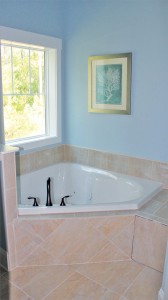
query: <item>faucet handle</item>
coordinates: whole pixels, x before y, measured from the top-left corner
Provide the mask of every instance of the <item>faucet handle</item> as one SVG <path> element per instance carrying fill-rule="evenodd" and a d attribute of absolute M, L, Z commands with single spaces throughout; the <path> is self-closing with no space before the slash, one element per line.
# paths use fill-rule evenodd
<path fill-rule="evenodd" d="M 62 196 L 60 206 L 66 206 L 66 204 L 64 200 L 65 200 L 65 198 L 71 197 L 71 195 L 67 195 L 63 197 Z"/>
<path fill-rule="evenodd" d="M 34 199 L 33 207 L 34 206 L 39 206 L 37 202 L 37 198 L 35 197 L 28 197 L 28 199 Z"/>

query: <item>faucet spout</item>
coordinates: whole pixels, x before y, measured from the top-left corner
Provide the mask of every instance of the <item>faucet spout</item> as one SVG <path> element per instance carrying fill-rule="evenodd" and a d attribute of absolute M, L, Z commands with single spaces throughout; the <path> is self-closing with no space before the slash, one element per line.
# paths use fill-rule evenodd
<path fill-rule="evenodd" d="M 46 206 L 52 206 L 51 196 L 50 185 L 51 181 L 50 176 L 47 180 L 47 197 Z"/>

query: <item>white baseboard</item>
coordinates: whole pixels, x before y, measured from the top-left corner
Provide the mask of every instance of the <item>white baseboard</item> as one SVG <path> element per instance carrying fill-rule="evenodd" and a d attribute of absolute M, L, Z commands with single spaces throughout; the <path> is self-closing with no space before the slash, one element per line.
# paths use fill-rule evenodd
<path fill-rule="evenodd" d="M 164 300 L 165 298 L 164 299 L 164 295 L 165 297 L 164 292 L 162 288 L 159 290 L 158 296 L 158 300 Z"/>
<path fill-rule="evenodd" d="M 161 289 L 159 291 L 158 296 L 158 300 L 167 300 L 168 298 L 168 240 L 167 243 L 166 252 L 164 265 L 163 276 Z"/>

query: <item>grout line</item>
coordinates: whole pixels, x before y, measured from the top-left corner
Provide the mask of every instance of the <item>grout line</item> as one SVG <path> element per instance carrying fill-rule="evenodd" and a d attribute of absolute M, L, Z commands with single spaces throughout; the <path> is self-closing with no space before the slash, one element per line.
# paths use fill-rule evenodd
<path fill-rule="evenodd" d="M 12 285 L 19 290 L 25 295 L 28 297 L 30 298 L 28 299 L 35 300 L 28 294 L 20 287 L 15 283 L 10 280 L 11 279 L 6 278 L 6 279 L 10 285 Z"/>
<path fill-rule="evenodd" d="M 130 256 L 132 260 L 133 258 L 133 250 L 134 246 L 135 232 L 135 227 L 137 215 L 135 215 L 134 222 L 134 227 L 133 232 L 132 243 L 131 256 Z"/>
<path fill-rule="evenodd" d="M 128 287 L 127 286 L 122 294 L 118 294 L 119 293 L 115 291 L 114 288 L 113 286 L 113 288 L 109 288 L 105 286 L 101 283 L 98 281 L 96 281 L 90 277 L 89 277 L 88 273 L 87 275 L 82 273 L 82 271 L 78 270 L 77 271 L 77 272 L 91 280 L 96 283 L 97 283 L 110 291 L 119 295 L 120 297 L 123 296 L 124 296 L 125 291 L 133 284 L 136 279 L 145 268 L 146 266 L 144 267 L 143 265 L 143 268 L 136 276 L 133 280 Z M 114 263 L 112 264 L 118 263 L 118 261 L 114 262 L 116 261 L 112 262 L 107 262 L 110 263 Z M 130 259 L 129 261 L 131 262 L 132 261 L 133 263 L 133 260 Z M 140 265 L 142 264 L 139 263 L 135 263 Z M 95 263 L 98 264 L 100 263 Z M 107 263 L 106 261 L 105 263 Z M 127 260 L 126 261 L 127 263 Z"/>
<path fill-rule="evenodd" d="M 92 258 L 93 260 L 94 258 L 95 257 L 101 253 L 101 251 L 102 251 L 108 246 L 109 242 L 108 240 L 107 242 L 97 253 L 90 257 L 89 262 L 92 262 Z"/>
<path fill-rule="evenodd" d="M 41 299 L 42 300 L 48 299 L 46 298 L 54 291 L 67 281 L 69 279 L 76 273 L 78 272 L 74 271 L 72 271 L 74 272 L 67 277 L 66 278 L 65 280 L 64 280 L 50 291 L 46 296 Z"/>
<path fill-rule="evenodd" d="M 128 287 L 127 287 L 122 295 L 123 297 L 125 295 L 127 291 L 132 287 L 130 286 L 134 286 L 133 285 L 138 278 L 139 276 L 140 278 L 141 272 L 142 274 L 147 267 L 145 265 L 142 270 L 137 274 L 137 277 L 136 275 L 133 281 L 132 281 Z"/>
<path fill-rule="evenodd" d="M 82 274 L 79 270 L 75 271 L 80 274 L 82 276 L 93 282 L 98 285 L 102 287 L 108 291 L 112 292 L 119 296 L 123 296 L 121 294 L 117 294 L 119 293 L 115 291 L 114 290 L 109 288 L 105 286 L 101 283 L 100 282 L 93 279 L 88 276 L 90 275 Z"/>
<path fill-rule="evenodd" d="M 134 262 L 143 266 L 146 268 L 148 268 L 160 273 L 161 274 L 163 274 L 163 272 L 156 269 L 150 266 L 144 264 L 144 263 L 137 261 L 133 258 L 132 257 L 132 261 L 134 261 Z"/>
<path fill-rule="evenodd" d="M 17 253 L 16 244 L 16 232 L 15 227 L 16 223 L 15 225 L 16 222 L 15 221 L 16 219 L 18 224 L 19 222 L 18 215 L 17 217 L 12 223 L 13 234 L 14 238 L 14 242 L 15 256 L 15 267 L 19 266 L 18 265 Z"/>
<path fill-rule="evenodd" d="M 34 265 L 20 265 L 16 268 L 29 268 L 38 267 L 36 268 L 45 267 L 50 267 L 65 266 L 69 266 L 76 267 L 81 265 L 94 264 L 111 263 L 120 262 L 131 261 L 133 260 L 129 257 L 125 259 L 109 260 L 104 261 L 104 260 L 94 262 L 94 261 L 81 262 L 75 263 L 53 263 L 45 265 L 45 264 L 38 265 L 32 264 Z M 139 263 L 135 261 L 135 260 L 133 261 L 137 263 Z"/>

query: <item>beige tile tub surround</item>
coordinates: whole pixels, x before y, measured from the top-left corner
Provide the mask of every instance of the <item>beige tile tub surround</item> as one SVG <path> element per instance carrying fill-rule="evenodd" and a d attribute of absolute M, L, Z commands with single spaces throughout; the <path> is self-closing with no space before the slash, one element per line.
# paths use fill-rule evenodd
<path fill-rule="evenodd" d="M 162 274 L 164 255 L 164 249 L 167 239 L 168 227 L 155 221 L 147 220 L 139 216 L 130 215 L 80 216 L 75 216 L 63 218 L 51 218 L 47 216 L 38 219 L 31 217 L 17 217 L 16 174 L 12 171 L 15 167 L 15 155 L 11 154 L 0 155 L 3 167 L 3 171 L 6 225 L 8 249 L 8 261 L 9 277 L 5 274 L 1 274 L 1 282 L 5 288 L 9 283 L 10 294 L 13 299 L 52 299 L 87 299 L 142 300 L 157 300 L 157 294 L 161 284 Z M 131 165 L 131 159 L 110 154 L 104 154 L 98 151 L 66 146 L 60 146 L 54 149 L 26 156 L 22 156 L 20 162 L 20 169 L 22 173 L 28 172 L 46 166 L 46 162 L 50 164 L 66 161 L 72 161 L 107 169 L 128 173 Z M 141 168 L 138 160 L 138 165 L 131 169 L 130 173 L 135 176 L 134 172 L 140 176 L 148 177 L 153 176 L 152 169 L 152 164 L 143 162 L 143 168 Z M 153 208 L 145 208 L 162 215 L 159 204 L 161 199 L 156 199 Z M 163 250 L 159 252 L 156 242 L 162 246 Z M 165 194 L 162 194 L 164 205 L 166 205 Z M 30 156 L 34 155 L 33 164 Z"/>
<path fill-rule="evenodd" d="M 16 173 L 15 156 L 15 152 L 4 152 L 2 153 L 1 154 L 2 172 L 3 190 L 3 203 L 5 222 L 6 235 L 7 245 L 7 252 L 8 268 L 9 270 L 16 267 L 16 262 L 15 243 L 13 227 L 13 221 L 17 218 L 18 214 L 17 203 L 16 179 Z"/>
<path fill-rule="evenodd" d="M 167 211 L 168 203 L 168 191 L 167 189 L 163 189 L 165 190 L 162 190 L 149 201 L 149 202 L 136 212 L 137 217 L 138 216 L 146 219 L 156 221 L 154 222 L 162 224 L 168 226 L 168 209 Z"/>
<path fill-rule="evenodd" d="M 140 177 L 149 179 L 163 182 L 164 188 L 168 188 L 168 163 L 144 159 L 122 155 L 85 148 L 82 148 L 68 145 L 64 145 L 64 160 L 66 161 L 79 163 L 84 164 L 98 168 L 102 168 L 107 170 Z"/>
<path fill-rule="evenodd" d="M 125 259 L 130 258 L 131 254 L 133 233 L 134 225 L 133 216 L 116 216 L 97 217 L 93 218 L 89 217 L 82 218 L 57 219 L 39 220 L 37 222 L 33 219 L 24 220 L 17 215 L 16 175 L 14 171 L 15 169 L 15 153 L 1 153 L 1 160 L 3 161 L 5 210 L 7 234 L 8 252 L 9 255 L 8 262 L 10 270 L 19 265 L 32 265 L 37 262 L 38 265 L 44 264 L 60 264 L 105 261 L 111 261 L 114 257 L 118 259 Z M 136 164 L 136 159 L 124 156 L 112 154 L 94 150 L 64 145 L 59 146 L 51 149 L 39 151 L 33 153 L 17 156 L 17 160 L 19 160 L 19 168 L 21 173 L 29 172 L 47 165 L 64 161 L 76 162 L 103 168 L 123 172 L 146 177 L 154 177 L 152 171 L 154 162 L 138 159 Z M 165 163 L 163 176 L 167 176 Z M 160 173 L 156 172 L 156 165 L 154 165 L 155 175 Z M 44 231 L 40 227 L 49 231 L 44 235 Z M 117 234 L 114 233 L 113 230 L 117 230 Z M 163 163 L 162 166 L 159 170 L 163 170 Z M 84 252 L 80 250 L 86 248 Z M 45 226 L 41 225 L 45 222 Z M 59 241 L 58 245 L 55 241 Z"/>
<path fill-rule="evenodd" d="M 168 226 L 159 223 L 152 220 L 148 220 L 140 217 L 136 217 L 135 223 L 135 227 L 133 245 L 133 250 L 132 257 L 135 261 L 139 262 L 156 270 L 163 272 L 164 263 L 166 248 L 166 243 L 168 239 Z"/>
<path fill-rule="evenodd" d="M 26 154 L 22 154 L 18 153 L 16 155 L 16 160 L 17 174 L 23 174 L 27 173 L 44 168 L 51 165 L 64 161 L 64 146 L 60 145 L 59 146 L 47 149 L 34 152 Z"/>
<path fill-rule="evenodd" d="M 14 225 L 16 248 L 16 255 L 17 265 L 21 266 L 40 265 L 73 264 L 78 263 L 97 262 L 119 260 L 130 260 L 131 256 L 134 223 L 135 217 L 133 216 L 109 216 L 105 217 L 99 217 L 81 218 L 50 219 L 46 220 L 42 219 L 37 220 L 31 219 L 23 220 L 20 218 L 16 220 Z"/>
<path fill-rule="evenodd" d="M 164 188 L 168 188 L 168 163 L 126 156 L 107 152 L 92 149 L 73 146 L 67 145 L 60 145 L 49 149 L 33 152 L 33 153 L 17 155 L 16 157 L 17 161 L 17 173 L 20 174 L 28 173 L 38 169 L 46 167 L 53 164 L 66 161 L 69 162 L 73 162 L 91 166 L 92 167 L 101 168 L 107 170 L 140 177 L 154 180 L 163 182 Z"/>

